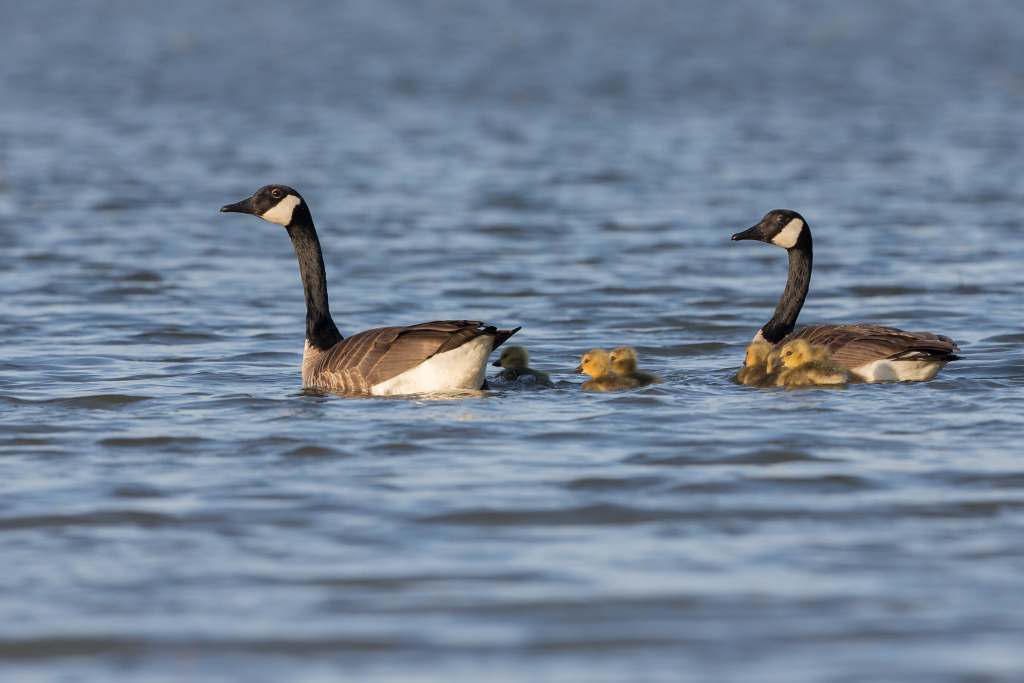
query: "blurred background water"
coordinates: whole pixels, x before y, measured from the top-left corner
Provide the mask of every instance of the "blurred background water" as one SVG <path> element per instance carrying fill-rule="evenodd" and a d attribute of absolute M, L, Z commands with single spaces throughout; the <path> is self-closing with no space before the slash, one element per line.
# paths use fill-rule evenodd
<path fill-rule="evenodd" d="M 517 2 L 453 0 L 62 2 L 5 3 L 0 38 L 0 675 L 10 681 L 294 681 L 363 680 L 444 681 L 987 681 L 1024 679 L 1024 410 L 1022 198 L 1024 190 L 1024 5 L 1013 2 Z M 470 400 L 354 399 L 301 389 L 302 299 L 294 253 L 279 226 L 217 212 L 269 182 L 293 185 L 308 199 L 324 245 L 333 310 L 342 332 L 449 317 L 524 326 L 516 337 L 558 384 L 553 390 L 504 389 Z M 771 313 L 786 277 L 782 250 L 728 239 L 776 207 L 803 212 L 816 234 L 816 271 L 802 322 L 873 322 L 952 335 L 967 356 L 927 384 L 853 385 L 847 391 L 757 391 L 730 383 L 746 343 Z M 632 344 L 665 384 L 622 394 L 584 394 L 571 370 L 588 347 Z"/>

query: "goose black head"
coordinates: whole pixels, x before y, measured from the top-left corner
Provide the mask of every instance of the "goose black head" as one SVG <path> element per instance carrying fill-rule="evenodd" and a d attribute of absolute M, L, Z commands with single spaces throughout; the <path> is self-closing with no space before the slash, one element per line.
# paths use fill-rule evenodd
<path fill-rule="evenodd" d="M 232 204 L 221 206 L 221 212 L 233 212 L 253 215 L 273 223 L 288 226 L 303 213 L 308 217 L 308 209 L 303 199 L 295 189 L 282 185 L 269 185 L 260 189 L 251 198 Z"/>
<path fill-rule="evenodd" d="M 745 240 L 756 240 L 770 243 L 788 250 L 796 246 L 804 234 L 809 234 L 809 230 L 803 217 L 794 211 L 788 210 L 774 210 L 765 215 L 758 224 L 744 231 L 735 234 L 730 238 L 734 241 Z"/>

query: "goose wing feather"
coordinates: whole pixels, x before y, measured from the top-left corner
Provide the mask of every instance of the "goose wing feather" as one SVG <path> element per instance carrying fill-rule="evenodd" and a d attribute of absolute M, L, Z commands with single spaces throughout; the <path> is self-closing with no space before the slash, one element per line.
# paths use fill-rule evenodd
<path fill-rule="evenodd" d="M 361 332 L 342 340 L 322 354 L 317 360 L 317 366 L 312 373 L 314 377 L 324 377 L 329 385 L 340 387 L 347 391 L 368 393 L 371 387 L 406 372 L 433 356 L 456 348 L 480 336 L 491 336 L 494 340 L 492 348 L 496 348 L 518 330 L 499 330 L 480 321 L 437 321 L 404 327 L 397 326 L 377 328 Z"/>
<path fill-rule="evenodd" d="M 849 370 L 881 359 L 932 360 L 955 360 L 960 358 L 953 353 L 960 349 L 949 337 L 926 332 L 910 332 L 887 326 L 863 323 L 845 325 L 817 325 L 806 327 L 792 333 L 780 342 L 780 346 L 793 339 L 803 339 L 812 344 L 825 345 L 832 354 L 835 361 Z"/>

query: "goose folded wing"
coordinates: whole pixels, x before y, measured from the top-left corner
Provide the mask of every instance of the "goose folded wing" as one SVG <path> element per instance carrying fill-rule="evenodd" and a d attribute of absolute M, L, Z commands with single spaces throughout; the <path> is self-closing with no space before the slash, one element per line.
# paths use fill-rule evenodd
<path fill-rule="evenodd" d="M 368 388 L 397 376 L 415 367 L 437 354 L 454 349 L 479 336 L 488 334 L 493 336 L 496 330 L 478 321 L 437 321 L 405 327 L 386 327 L 369 330 L 355 334 L 343 340 L 326 352 L 319 362 L 324 371 L 338 374 L 343 373 L 352 378 L 355 382 Z"/>
<path fill-rule="evenodd" d="M 801 338 L 812 344 L 825 345 L 832 354 L 835 361 L 847 368 L 856 368 L 881 359 L 930 360 L 952 360 L 956 358 L 954 351 L 959 349 L 950 337 L 926 332 L 909 332 L 891 327 L 873 324 L 860 323 L 848 325 L 821 325 L 806 327 L 790 335 L 785 341 Z"/>

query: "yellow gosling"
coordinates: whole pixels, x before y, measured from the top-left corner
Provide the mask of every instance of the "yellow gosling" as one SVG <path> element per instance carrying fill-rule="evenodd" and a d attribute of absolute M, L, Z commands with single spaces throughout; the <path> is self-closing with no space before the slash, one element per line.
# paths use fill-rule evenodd
<path fill-rule="evenodd" d="M 582 389 L 597 391 L 615 391 L 636 388 L 640 384 L 634 379 L 617 375 L 611 368 L 611 362 L 609 354 L 604 349 L 592 349 L 583 355 L 581 363 L 573 372 L 578 373 L 586 373 L 593 377 L 582 385 Z"/>
<path fill-rule="evenodd" d="M 766 374 L 764 386 L 771 387 L 777 386 L 777 380 L 779 371 L 776 366 L 780 356 L 780 348 L 773 347 L 768 354 L 766 361 Z"/>
<path fill-rule="evenodd" d="M 634 348 L 626 346 L 619 346 L 610 352 L 611 370 L 619 375 L 636 380 L 641 387 L 656 383 L 662 383 L 661 379 L 656 375 L 637 370 L 637 355 Z"/>
<path fill-rule="evenodd" d="M 522 377 L 533 376 L 537 384 L 551 384 L 550 375 L 545 372 L 529 368 L 529 354 L 526 347 L 515 345 L 503 347 L 500 357 L 491 365 L 503 368 L 494 378 L 513 382 Z"/>
<path fill-rule="evenodd" d="M 774 363 L 781 369 L 776 382 L 778 386 L 792 386 L 817 384 L 824 385 L 846 385 L 849 380 L 849 371 L 835 362 L 828 348 L 822 345 L 812 345 L 801 338 L 787 343 L 779 350 L 779 359 Z"/>
<path fill-rule="evenodd" d="M 776 372 L 772 365 L 778 355 L 767 342 L 753 342 L 747 346 L 744 365 L 739 371 L 736 377 L 736 381 L 747 386 L 758 387 L 762 388 L 776 386 Z"/>

